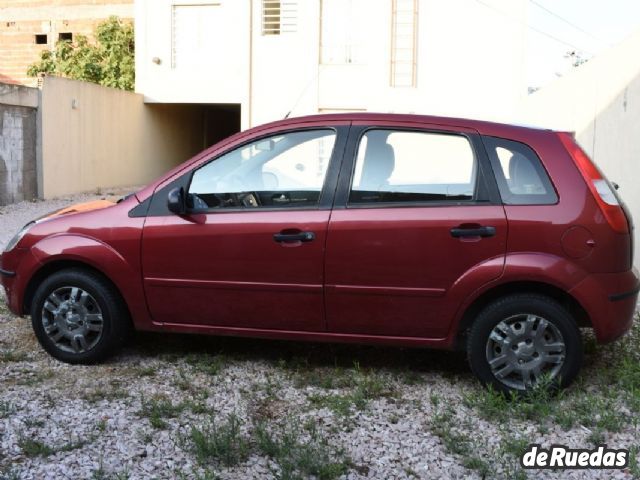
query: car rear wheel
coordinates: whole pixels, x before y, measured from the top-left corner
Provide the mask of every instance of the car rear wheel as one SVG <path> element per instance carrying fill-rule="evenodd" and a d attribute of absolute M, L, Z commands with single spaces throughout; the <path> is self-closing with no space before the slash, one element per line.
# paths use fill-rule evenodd
<path fill-rule="evenodd" d="M 124 343 L 130 324 L 127 311 L 119 294 L 110 283 L 98 274 L 86 270 L 70 269 L 57 272 L 44 280 L 35 292 L 31 310 L 32 325 L 38 341 L 49 354 L 62 361 L 74 364 L 91 364 L 103 359 Z"/>
<path fill-rule="evenodd" d="M 520 294 L 504 297 L 488 305 L 478 316 L 469 333 L 467 347 L 468 359 L 472 370 L 481 381 L 499 391 L 523 393 L 541 385 L 552 390 L 569 385 L 575 378 L 581 366 L 582 360 L 582 343 L 579 330 L 570 314 L 555 300 L 541 295 L 529 294 Z"/>

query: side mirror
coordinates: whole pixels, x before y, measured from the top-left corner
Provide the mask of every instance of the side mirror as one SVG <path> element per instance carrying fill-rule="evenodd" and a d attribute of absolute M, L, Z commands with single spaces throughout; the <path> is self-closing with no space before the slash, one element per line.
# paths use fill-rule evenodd
<path fill-rule="evenodd" d="M 182 215 L 186 213 L 186 208 L 184 191 L 183 187 L 173 189 L 168 193 L 167 202 L 168 209 L 173 213 L 177 215 Z"/>

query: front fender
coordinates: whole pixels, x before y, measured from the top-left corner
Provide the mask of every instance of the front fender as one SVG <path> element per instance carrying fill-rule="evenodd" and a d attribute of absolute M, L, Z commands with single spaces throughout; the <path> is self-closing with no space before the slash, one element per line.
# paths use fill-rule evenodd
<path fill-rule="evenodd" d="M 23 281 L 30 281 L 39 271 L 55 262 L 68 261 L 85 264 L 103 273 L 117 288 L 128 307 L 135 325 L 139 328 L 152 328 L 143 291 L 139 263 L 139 255 L 133 255 L 127 258 L 111 246 L 97 239 L 81 234 L 71 234 L 65 233 L 44 238 L 32 246 L 29 253 L 36 262 L 26 261 L 19 274 Z M 24 293 L 26 288 L 18 289 Z"/>

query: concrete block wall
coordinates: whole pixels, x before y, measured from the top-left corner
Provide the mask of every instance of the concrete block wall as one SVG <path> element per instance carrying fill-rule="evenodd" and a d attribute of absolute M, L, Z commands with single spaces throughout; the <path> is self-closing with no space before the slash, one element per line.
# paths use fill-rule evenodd
<path fill-rule="evenodd" d="M 38 191 L 37 187 L 38 179 L 37 151 L 38 145 L 37 120 L 37 110 L 39 103 L 39 93 L 37 89 L 0 83 L 0 205 L 36 198 Z"/>
<path fill-rule="evenodd" d="M 4 205 L 35 198 L 37 194 L 36 146 L 36 110 L 32 108 L 6 105 L 0 104 L 0 205 Z"/>

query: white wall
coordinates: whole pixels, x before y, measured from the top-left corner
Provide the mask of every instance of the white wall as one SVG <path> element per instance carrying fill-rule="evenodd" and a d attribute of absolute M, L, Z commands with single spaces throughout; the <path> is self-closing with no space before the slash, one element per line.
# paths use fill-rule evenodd
<path fill-rule="evenodd" d="M 41 106 L 42 181 L 40 185 L 39 197 L 45 198 L 106 188 L 144 184 L 185 160 L 202 149 L 202 113 L 199 107 L 184 105 L 149 105 L 144 103 L 141 95 L 90 83 L 62 78 L 47 76 L 42 87 Z"/>
<path fill-rule="evenodd" d="M 143 94 L 147 103 L 239 103 L 246 104 L 249 90 L 249 0 L 244 0 L 135 0 L 136 91 Z M 172 26 L 174 6 L 187 8 L 204 9 L 191 16 L 200 20 L 181 32 L 191 37 L 187 40 L 196 46 L 189 52 L 184 51 L 174 69 L 173 61 Z"/>
<path fill-rule="evenodd" d="M 174 103 L 242 103 L 242 128 L 281 118 L 292 109 L 292 117 L 322 111 L 360 110 L 448 115 L 501 120 L 511 116 L 527 90 L 524 76 L 526 0 L 483 0 L 486 6 L 474 0 L 418 0 L 417 88 L 390 86 L 392 14 L 392 0 L 297 0 L 297 24 L 294 32 L 284 32 L 280 35 L 261 35 L 262 0 L 184 0 L 136 0 L 136 90 L 144 95 L 147 102 Z M 209 20 L 211 24 L 191 65 L 172 65 L 172 4 L 215 4 Z M 339 28 L 350 8 L 354 11 L 345 30 L 361 50 L 356 63 L 322 62 L 321 29 Z M 202 28 L 196 21 L 193 29 Z M 322 19 L 321 9 L 328 13 Z M 153 63 L 155 57 L 162 63 Z"/>
<path fill-rule="evenodd" d="M 598 165 L 608 178 L 621 186 L 619 192 L 631 211 L 636 223 L 640 222 L 640 189 L 637 184 L 640 177 L 640 136 L 638 132 L 640 119 L 640 30 L 626 41 L 584 64 L 560 79 L 526 98 L 522 105 L 519 120 L 549 128 L 576 132 L 577 140 Z M 640 246 L 640 230 L 636 229 L 636 245 Z M 640 267 L 640 257 L 636 248 L 636 265 Z"/>

